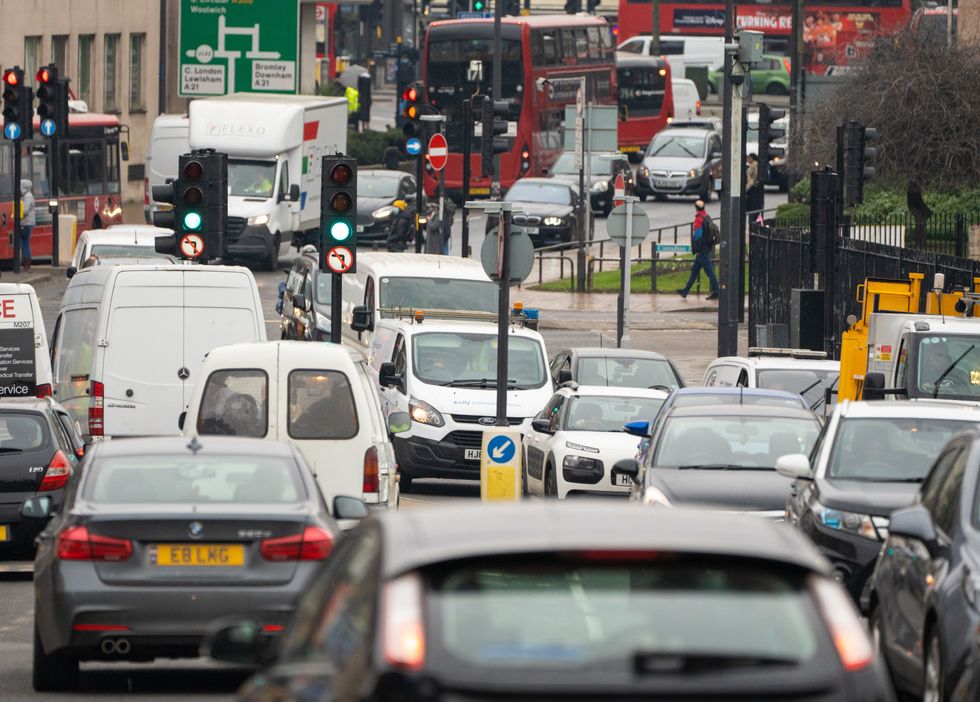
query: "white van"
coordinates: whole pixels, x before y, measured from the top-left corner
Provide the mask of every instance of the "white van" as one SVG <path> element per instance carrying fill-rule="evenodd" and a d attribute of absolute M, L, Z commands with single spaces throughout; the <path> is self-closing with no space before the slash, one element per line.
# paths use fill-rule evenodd
<path fill-rule="evenodd" d="M 372 374 L 360 352 L 342 345 L 289 341 L 243 343 L 216 348 L 206 357 L 183 424 L 184 435 L 234 435 L 286 441 L 298 447 L 312 470 L 328 504 L 338 495 L 360 496 L 369 505 L 394 508 L 398 501 L 395 456 Z M 406 415 L 400 423 L 408 424 Z"/>
<path fill-rule="evenodd" d="M 0 398 L 36 396 L 40 398 L 51 396 L 52 391 L 52 375 L 47 336 L 41 311 L 35 289 L 29 284 L 0 283 L 0 374 Z"/>
<path fill-rule="evenodd" d="M 692 80 L 680 78 L 681 79 L 672 79 L 672 88 L 674 107 L 674 116 L 672 121 L 677 122 L 690 121 L 701 115 L 701 101 L 696 85 Z"/>
<path fill-rule="evenodd" d="M 155 239 L 160 236 L 173 236 L 173 230 L 142 224 L 120 224 L 112 225 L 106 229 L 91 229 L 81 233 L 76 243 L 71 263 L 66 270 L 66 276 L 71 279 L 81 268 L 107 261 L 118 263 L 139 263 L 145 266 L 149 261 L 158 265 L 164 263 L 174 263 L 173 257 L 155 251 Z"/>
<path fill-rule="evenodd" d="M 190 398 L 206 353 L 219 346 L 246 341 L 265 341 L 266 333 L 260 298 L 251 272 L 247 268 L 224 266 L 140 266 L 123 265 L 86 267 L 72 278 L 65 293 L 53 333 L 52 352 L 56 399 L 72 413 L 87 437 L 179 435 L 178 418 Z"/>
<path fill-rule="evenodd" d="M 678 78 L 686 78 L 687 67 L 705 67 L 710 71 L 722 68 L 724 61 L 724 38 L 720 36 L 711 37 L 665 34 L 660 36 L 660 54 L 666 57 L 671 68 L 672 75 Z M 651 55 L 652 36 L 646 35 L 633 37 L 624 41 L 617 47 L 617 51 L 641 55 Z"/>
<path fill-rule="evenodd" d="M 479 479 L 482 429 L 495 423 L 496 397 L 497 327 L 495 323 L 437 319 L 434 315 L 427 317 L 377 321 L 369 361 L 378 378 L 383 409 L 388 418 L 394 412 L 409 412 L 411 428 L 393 438 L 399 470 L 401 491 L 408 491 L 414 479 L 425 477 Z M 511 382 L 507 394 L 507 415 L 512 427 L 527 431 L 534 416 L 542 409 L 553 394 L 544 342 L 540 333 L 512 324 L 509 330 L 508 371 Z"/>
<path fill-rule="evenodd" d="M 496 315 L 499 287 L 489 279 L 478 261 L 457 257 L 414 253 L 358 252 L 356 275 L 343 275 L 343 334 L 364 348 L 372 348 L 375 325 L 386 316 L 414 309 L 476 311 Z"/>
<path fill-rule="evenodd" d="M 178 157 L 189 152 L 189 120 L 187 115 L 164 114 L 156 117 L 153 123 L 146 152 L 144 186 L 144 211 L 146 223 L 151 224 L 153 211 L 159 209 L 159 205 L 151 200 L 152 186 L 165 184 L 168 178 L 176 178 L 178 174 Z"/>

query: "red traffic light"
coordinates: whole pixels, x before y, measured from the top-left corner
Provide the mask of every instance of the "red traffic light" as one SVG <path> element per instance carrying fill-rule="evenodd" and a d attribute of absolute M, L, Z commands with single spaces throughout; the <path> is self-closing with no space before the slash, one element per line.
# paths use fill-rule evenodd
<path fill-rule="evenodd" d="M 16 86 L 18 83 L 18 77 L 16 72 L 12 69 L 4 72 L 3 77 L 3 82 L 10 86 Z"/>
<path fill-rule="evenodd" d="M 36 76 L 37 82 L 42 83 L 46 83 L 50 81 L 50 71 L 46 68 L 42 68 L 37 71 Z"/>
<path fill-rule="evenodd" d="M 184 176 L 193 179 L 198 179 L 202 177 L 203 173 L 203 166 L 201 162 L 197 161 L 188 161 L 184 167 Z"/>
<path fill-rule="evenodd" d="M 407 101 L 411 102 L 415 102 L 418 98 L 418 90 L 414 87 L 409 87 L 404 93 L 403 98 Z"/>
<path fill-rule="evenodd" d="M 352 180 L 353 176 L 352 169 L 346 163 L 335 164 L 331 170 L 329 176 L 331 181 L 338 185 L 346 185 Z"/>

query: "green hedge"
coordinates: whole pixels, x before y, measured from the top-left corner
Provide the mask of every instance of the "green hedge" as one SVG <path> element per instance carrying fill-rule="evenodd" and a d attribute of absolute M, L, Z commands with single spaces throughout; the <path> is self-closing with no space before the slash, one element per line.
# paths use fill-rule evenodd
<path fill-rule="evenodd" d="M 884 222 L 891 217 L 900 217 L 908 214 L 906 189 L 904 184 L 890 183 L 872 183 L 865 188 L 864 201 L 852 210 L 856 220 Z M 967 188 L 956 190 L 927 188 L 923 192 L 923 198 L 935 215 L 947 217 L 960 213 L 980 211 L 980 188 Z M 776 215 L 777 224 L 787 224 L 794 223 L 802 218 L 806 223 L 809 219 L 810 178 L 805 178 L 797 183 L 791 193 L 790 202 L 779 206 Z"/>
<path fill-rule="evenodd" d="M 404 155 L 405 143 L 405 136 L 402 130 L 393 128 L 383 132 L 369 130 L 362 132 L 348 131 L 348 154 L 356 159 L 360 166 L 378 165 L 382 162 L 384 151 L 391 143 L 396 144 Z"/>

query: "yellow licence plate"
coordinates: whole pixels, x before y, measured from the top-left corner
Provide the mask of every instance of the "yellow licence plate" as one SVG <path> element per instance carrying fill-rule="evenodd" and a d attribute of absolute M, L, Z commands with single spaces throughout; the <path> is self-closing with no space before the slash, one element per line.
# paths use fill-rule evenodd
<path fill-rule="evenodd" d="M 490 187 L 471 187 L 468 192 L 472 195 L 489 195 L 490 191 Z"/>
<path fill-rule="evenodd" d="M 0 542 L 8 541 L 10 538 L 9 526 L 5 525 L 0 525 Z"/>
<path fill-rule="evenodd" d="M 620 152 L 627 153 L 632 153 L 641 151 L 639 146 L 624 146 L 620 148 Z"/>
<path fill-rule="evenodd" d="M 215 566 L 240 567 L 244 565 L 244 546 L 229 544 L 185 544 L 155 544 L 150 551 L 150 564 L 157 566 Z"/>

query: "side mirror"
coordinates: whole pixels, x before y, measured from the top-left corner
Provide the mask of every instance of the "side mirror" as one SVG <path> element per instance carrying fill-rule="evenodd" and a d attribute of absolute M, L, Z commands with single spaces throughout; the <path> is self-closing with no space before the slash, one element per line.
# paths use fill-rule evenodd
<path fill-rule="evenodd" d="M 572 380 L 572 374 L 570 369 L 561 369 L 558 373 L 556 381 L 559 386 L 567 382 Z"/>
<path fill-rule="evenodd" d="M 885 375 L 881 372 L 868 372 L 865 377 L 863 386 L 862 397 L 863 400 L 882 400 L 886 397 L 883 391 L 885 387 Z"/>
<path fill-rule="evenodd" d="M 304 311 L 309 311 L 308 303 L 307 299 L 303 293 L 295 293 L 293 297 L 292 303 L 294 307 L 298 308 Z"/>
<path fill-rule="evenodd" d="M 250 620 L 226 620 L 217 622 L 205 636 L 201 646 L 201 653 L 215 660 L 242 665 L 256 666 L 272 661 L 270 641 L 270 637 L 263 635 L 262 628 L 258 623 Z"/>
<path fill-rule="evenodd" d="M 178 425 L 179 429 L 183 430 L 186 418 L 187 413 L 185 409 L 185 411 L 181 412 L 178 418 Z"/>
<path fill-rule="evenodd" d="M 614 485 L 620 485 L 624 484 L 620 480 L 620 476 L 625 476 L 629 482 L 637 482 L 640 468 L 639 464 L 634 458 L 626 458 L 616 462 L 613 467 L 611 473 L 611 478 Z"/>
<path fill-rule="evenodd" d="M 795 479 L 812 480 L 813 478 L 811 466 L 808 457 L 803 454 L 789 454 L 778 457 L 775 466 L 778 474 L 786 478 Z"/>
<path fill-rule="evenodd" d="M 363 501 L 355 497 L 339 495 L 334 498 L 333 505 L 333 517 L 337 520 L 357 520 L 366 518 L 369 514 L 366 506 Z"/>
<path fill-rule="evenodd" d="M 52 499 L 48 496 L 36 496 L 27 499 L 21 506 L 20 512 L 23 517 L 27 519 L 45 519 L 53 516 Z"/>
<path fill-rule="evenodd" d="M 127 141 L 121 141 L 120 144 L 120 152 L 122 161 L 128 161 L 130 156 L 129 151 L 129 146 Z"/>
<path fill-rule="evenodd" d="M 74 266 L 69 266 L 66 270 L 66 277 L 70 279 L 74 277 L 74 276 L 77 272 L 77 268 Z"/>
<path fill-rule="evenodd" d="M 299 202 L 301 196 L 299 184 L 292 184 L 289 189 L 289 200 L 292 202 Z"/>
<path fill-rule="evenodd" d="M 549 419 L 543 418 L 533 418 L 531 424 L 533 429 L 541 433 L 552 434 L 556 433 L 551 428 L 551 423 Z"/>
<path fill-rule="evenodd" d="M 712 160 L 720 158 L 724 157 L 721 151 L 713 151 L 710 157 Z"/>
<path fill-rule="evenodd" d="M 624 425 L 624 431 L 628 434 L 642 438 L 648 438 L 650 435 L 650 422 L 638 420 L 629 422 Z"/>
<path fill-rule="evenodd" d="M 381 364 L 379 371 L 379 383 L 381 387 L 392 387 L 403 388 L 403 382 L 400 376 L 396 373 L 395 364 L 390 362 L 386 362 Z"/>
<path fill-rule="evenodd" d="M 352 308 L 352 314 L 351 329 L 356 332 L 373 331 L 374 327 L 373 318 L 373 311 L 363 304 Z"/>
<path fill-rule="evenodd" d="M 891 517 L 888 528 L 890 535 L 896 535 L 921 541 L 927 548 L 931 556 L 937 555 L 939 548 L 936 530 L 931 516 L 926 508 L 920 504 L 917 504 L 894 512 Z"/>
<path fill-rule="evenodd" d="M 388 432 L 392 436 L 409 431 L 411 427 L 411 419 L 409 413 L 397 411 L 390 413 L 387 420 Z"/>

